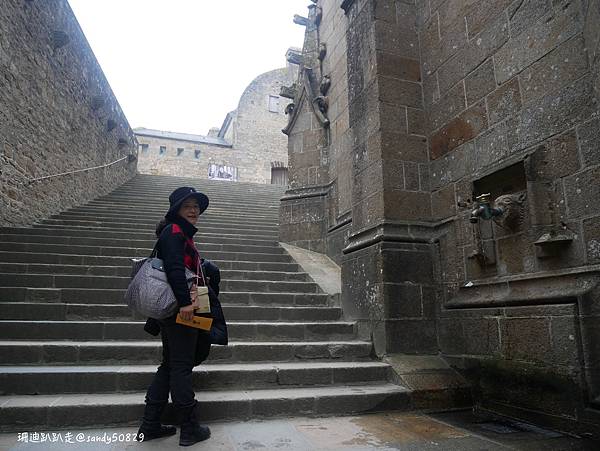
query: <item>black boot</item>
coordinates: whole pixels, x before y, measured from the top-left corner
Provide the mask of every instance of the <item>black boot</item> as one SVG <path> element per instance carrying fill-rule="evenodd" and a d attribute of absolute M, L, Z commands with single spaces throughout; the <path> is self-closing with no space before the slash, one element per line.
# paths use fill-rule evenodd
<path fill-rule="evenodd" d="M 211 435 L 210 429 L 206 426 L 198 424 L 197 417 L 195 412 L 196 404 L 190 407 L 182 409 L 183 417 L 183 421 L 181 426 L 179 446 L 190 446 L 198 442 L 208 439 Z"/>
<path fill-rule="evenodd" d="M 157 403 L 153 402 L 146 402 L 142 425 L 140 427 L 136 439 L 138 441 L 143 442 L 162 437 L 173 435 L 177 432 L 175 426 L 165 425 L 161 425 L 160 418 L 166 404 L 166 402 Z"/>

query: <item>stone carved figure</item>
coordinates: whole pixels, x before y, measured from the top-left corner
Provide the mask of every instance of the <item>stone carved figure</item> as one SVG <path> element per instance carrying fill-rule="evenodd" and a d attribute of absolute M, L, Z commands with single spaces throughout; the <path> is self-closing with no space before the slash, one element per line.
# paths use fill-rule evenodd
<path fill-rule="evenodd" d="M 513 230 L 519 227 L 523 223 L 525 210 L 524 209 L 526 196 L 525 192 L 520 194 L 512 194 L 502 195 L 495 199 L 494 204 L 495 208 L 502 209 L 502 214 L 495 219 L 495 222 L 506 229 Z"/>
<path fill-rule="evenodd" d="M 328 92 L 331 85 L 331 79 L 328 75 L 324 75 L 322 79 L 320 85 L 320 91 L 323 96 L 326 96 Z"/>
<path fill-rule="evenodd" d="M 326 43 L 320 43 L 319 48 L 319 53 L 318 57 L 319 61 L 323 61 L 324 60 L 327 53 L 327 47 Z"/>

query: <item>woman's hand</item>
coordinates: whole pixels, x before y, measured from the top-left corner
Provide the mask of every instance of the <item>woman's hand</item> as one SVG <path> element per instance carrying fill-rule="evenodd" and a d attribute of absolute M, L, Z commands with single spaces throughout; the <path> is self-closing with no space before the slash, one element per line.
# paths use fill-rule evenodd
<path fill-rule="evenodd" d="M 187 321 L 191 321 L 193 318 L 195 308 L 194 304 L 193 304 L 180 308 L 179 313 L 182 319 Z"/>
<path fill-rule="evenodd" d="M 199 307 L 197 299 L 197 286 L 194 284 L 190 290 L 190 296 L 193 303 L 189 305 L 181 308 L 179 312 L 182 319 L 189 321 L 193 319 L 194 310 Z"/>

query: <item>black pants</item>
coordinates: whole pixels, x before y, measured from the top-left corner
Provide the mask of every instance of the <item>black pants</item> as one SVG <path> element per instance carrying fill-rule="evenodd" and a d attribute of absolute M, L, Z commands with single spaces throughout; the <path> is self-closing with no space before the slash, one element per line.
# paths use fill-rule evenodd
<path fill-rule="evenodd" d="M 198 345 L 199 331 L 194 328 L 178 324 L 173 320 L 169 319 L 160 322 L 161 333 L 163 348 L 163 359 L 146 394 L 146 404 L 162 404 L 168 402 L 170 391 L 172 402 L 176 408 L 181 409 L 192 407 L 195 403 L 195 395 L 192 384 L 192 371 L 196 361 L 196 349 Z"/>

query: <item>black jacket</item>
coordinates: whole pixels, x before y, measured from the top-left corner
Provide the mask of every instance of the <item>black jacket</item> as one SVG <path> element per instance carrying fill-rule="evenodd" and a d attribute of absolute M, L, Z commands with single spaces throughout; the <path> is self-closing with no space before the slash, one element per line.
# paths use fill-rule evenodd
<path fill-rule="evenodd" d="M 174 293 L 180 308 L 192 303 L 185 275 L 185 267 L 196 273 L 199 262 L 201 265 L 209 287 L 209 296 L 211 313 L 206 315 L 213 318 L 213 325 L 209 333 L 205 333 L 208 343 L 224 345 L 228 345 L 228 332 L 226 322 L 218 296 L 220 289 L 220 272 L 218 267 L 209 260 L 201 259 L 194 244 L 193 237 L 198 229 L 181 217 L 172 218 L 168 217 L 169 223 L 159 232 L 159 238 L 157 244 L 158 258 L 162 259 L 169 283 Z M 160 328 L 158 321 L 149 318 L 144 328 L 147 332 L 153 335 L 158 335 Z M 176 315 L 169 319 L 174 321 Z"/>

